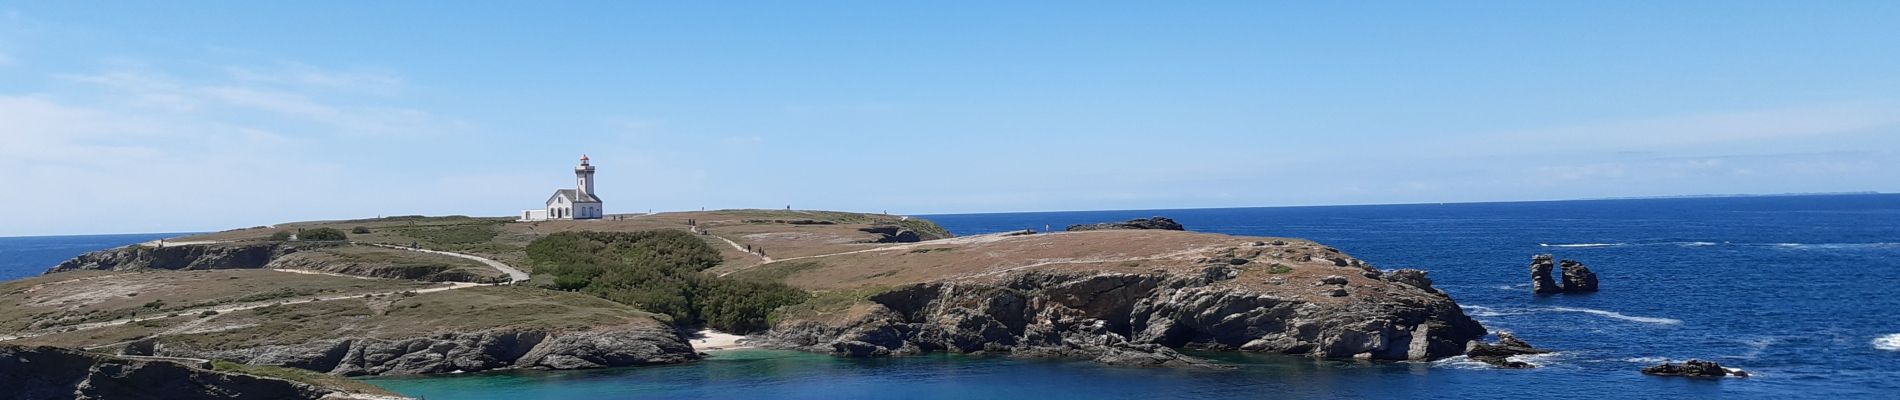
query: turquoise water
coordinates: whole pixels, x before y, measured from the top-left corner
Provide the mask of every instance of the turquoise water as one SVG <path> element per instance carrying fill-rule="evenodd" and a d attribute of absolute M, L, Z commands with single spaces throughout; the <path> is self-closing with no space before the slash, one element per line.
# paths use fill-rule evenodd
<path fill-rule="evenodd" d="M 1557 354 L 1528 360 L 1542 367 L 1530 370 L 1500 370 L 1457 359 L 1428 363 L 1359 363 L 1276 356 L 1209 354 L 1238 368 L 1218 371 L 1105 367 L 1083 362 L 938 355 L 879 359 L 846 359 L 803 353 L 757 350 L 720 353 L 706 361 L 675 366 L 563 372 L 532 371 L 411 379 L 376 379 L 369 382 L 428 399 L 566 399 L 941 398 L 945 399 L 1394 398 L 1900 398 L 1900 201 L 1900 194 L 1465 204 L 928 215 L 958 235 L 1163 215 L 1175 218 L 1192 230 L 1235 234 L 1303 237 L 1326 243 L 1383 268 L 1422 268 L 1475 318 L 1494 330 L 1508 330 Z M 143 240 L 135 237 L 0 238 L 0 277 L 27 277 L 79 252 Z M 1583 261 L 1601 276 L 1603 291 L 1594 295 L 1537 296 L 1529 292 L 1526 264 L 1538 252 Z M 1636 370 L 1649 363 L 1690 358 L 1709 359 L 1755 372 L 1754 378 L 1706 380 L 1642 376 Z"/>
<path fill-rule="evenodd" d="M 1231 370 L 1162 369 L 1107 367 L 1084 361 L 1024 360 L 1001 357 L 942 355 L 872 359 L 851 359 L 780 350 L 736 350 L 716 353 L 706 361 L 685 365 L 590 371 L 535 371 L 434 378 L 372 379 L 368 382 L 408 395 L 434 399 L 788 399 L 890 398 L 913 399 L 1194 399 L 1217 398 L 1391 398 L 1425 394 L 1448 398 L 1484 397 L 1494 391 L 1481 385 L 1494 377 L 1537 378 L 1536 371 L 1458 370 L 1427 363 L 1373 363 L 1314 360 L 1294 357 L 1203 354 L 1239 367 Z M 1641 393 L 1713 396 L 1724 394 L 1726 382 L 1654 379 L 1628 373 L 1615 379 L 1623 384 L 1649 386 Z M 1593 397 L 1552 388 L 1556 393 L 1543 398 Z"/>

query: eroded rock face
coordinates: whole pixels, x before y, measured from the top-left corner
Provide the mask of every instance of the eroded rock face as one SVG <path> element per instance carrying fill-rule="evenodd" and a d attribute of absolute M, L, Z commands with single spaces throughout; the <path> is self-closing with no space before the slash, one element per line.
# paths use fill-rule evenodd
<path fill-rule="evenodd" d="M 267 400 L 288 399 L 318 399 L 331 394 L 333 390 L 285 380 L 207 370 L 171 361 L 106 356 L 59 348 L 0 345 L 0 382 L 6 383 L 0 397 L 15 399 L 249 399 Z"/>
<path fill-rule="evenodd" d="M 1533 292 L 1541 294 L 1560 293 L 1564 290 L 1558 285 L 1552 276 L 1554 267 L 1552 254 L 1541 254 L 1533 256 L 1530 268 L 1533 285 Z"/>
<path fill-rule="evenodd" d="M 1180 224 L 1169 218 L 1157 216 L 1145 219 L 1136 219 L 1123 222 L 1070 225 L 1065 229 L 1069 231 L 1079 231 L 1121 229 L 1152 229 L 1181 231 L 1186 229 Z"/>
<path fill-rule="evenodd" d="M 1549 254 L 1534 255 L 1530 266 L 1533 283 L 1533 292 L 1540 294 L 1565 293 L 1586 293 L 1598 291 L 1598 279 L 1596 274 L 1581 263 L 1573 260 L 1563 260 L 1557 265 L 1553 265 L 1553 256 Z M 1561 285 L 1553 278 L 1553 271 L 1560 271 Z"/>
<path fill-rule="evenodd" d="M 1212 285 L 1220 280 L 1201 275 L 1027 272 L 995 284 L 960 282 L 916 284 L 878 294 L 849 318 L 832 321 L 801 320 L 782 323 L 765 336 L 767 345 L 857 357 L 911 354 L 933 351 L 974 352 L 1006 352 L 1027 356 L 1053 355 L 1127 365 L 1184 366 L 1203 363 L 1177 353 L 1177 348 L 1283 353 L 1335 358 L 1357 357 L 1385 360 L 1425 360 L 1463 354 L 1467 342 L 1486 333 L 1443 294 L 1396 296 L 1384 301 L 1365 300 L 1319 303 L 1272 295 L 1241 287 Z M 1380 290 L 1428 290 L 1414 286 L 1384 285 Z"/>
<path fill-rule="evenodd" d="M 46 273 L 80 270 L 110 270 L 157 269 L 180 270 L 237 269 L 263 268 L 276 258 L 308 248 L 343 245 L 339 243 L 313 242 L 295 244 L 280 242 L 242 242 L 236 243 L 195 244 L 160 247 L 131 246 L 85 253 L 49 269 Z"/>
<path fill-rule="evenodd" d="M 699 359 L 697 353 L 670 328 L 657 326 L 610 328 L 576 332 L 549 332 L 533 330 L 495 330 L 479 332 L 437 334 L 433 336 L 404 339 L 341 338 L 308 343 L 237 348 L 198 348 L 183 344 L 162 342 L 127 347 L 129 352 L 141 348 L 160 356 L 224 359 L 249 364 L 291 367 L 344 376 L 407 375 L 481 371 L 512 368 L 557 369 L 584 369 L 677 363 Z"/>
<path fill-rule="evenodd" d="M 896 226 L 874 226 L 858 229 L 861 231 L 880 235 L 879 238 L 869 241 L 871 243 L 912 243 L 922 241 L 922 236 L 914 231 Z"/>
<path fill-rule="evenodd" d="M 1561 278 L 1564 293 L 1581 293 L 1598 291 L 1598 279 L 1595 273 L 1579 262 L 1571 260 L 1564 260 L 1560 262 Z"/>

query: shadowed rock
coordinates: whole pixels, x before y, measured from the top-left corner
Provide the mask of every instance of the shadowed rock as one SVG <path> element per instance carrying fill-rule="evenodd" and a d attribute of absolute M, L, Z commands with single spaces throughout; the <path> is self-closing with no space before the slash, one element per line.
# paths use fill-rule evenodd
<path fill-rule="evenodd" d="M 1557 284 L 1552 274 L 1554 268 L 1553 261 L 1553 256 L 1549 254 L 1542 254 L 1533 256 L 1532 263 L 1530 267 L 1531 277 L 1533 281 L 1533 292 L 1540 294 L 1560 293 L 1563 292 L 1563 288 Z"/>
<path fill-rule="evenodd" d="M 1500 332 L 1498 343 L 1490 344 L 1473 341 L 1466 352 L 1466 356 L 1473 360 L 1487 363 L 1498 367 L 1515 369 L 1534 368 L 1535 365 L 1523 362 L 1508 360 L 1512 356 L 1550 353 L 1549 350 L 1538 349 L 1508 332 Z"/>
<path fill-rule="evenodd" d="M 1116 229 L 1138 229 L 1173 230 L 1178 231 L 1185 230 L 1183 226 L 1170 218 L 1156 216 L 1146 219 L 1135 219 L 1124 222 L 1071 225 L 1065 229 L 1069 231 L 1111 230 Z"/>
<path fill-rule="evenodd" d="M 1729 376 L 1746 377 L 1749 373 L 1739 370 L 1731 371 L 1712 361 L 1692 360 L 1679 364 L 1666 362 L 1658 365 L 1643 368 L 1642 373 L 1647 375 L 1666 376 L 1702 377 L 1722 377 Z"/>
<path fill-rule="evenodd" d="M 1560 263 L 1561 277 L 1564 293 L 1582 293 L 1598 291 L 1598 279 L 1596 274 L 1579 262 L 1571 260 L 1564 260 Z"/>
<path fill-rule="evenodd" d="M 869 233 L 879 234 L 880 238 L 869 241 L 871 243 L 910 243 L 922 241 L 922 237 L 914 231 L 896 226 L 874 226 L 858 230 Z"/>
<path fill-rule="evenodd" d="M 333 394 L 335 390 L 285 380 L 208 370 L 173 361 L 99 355 L 55 347 L 0 345 L 0 382 L 6 383 L 0 397 L 16 399 L 171 399 L 182 400 L 211 399 L 318 399 Z"/>

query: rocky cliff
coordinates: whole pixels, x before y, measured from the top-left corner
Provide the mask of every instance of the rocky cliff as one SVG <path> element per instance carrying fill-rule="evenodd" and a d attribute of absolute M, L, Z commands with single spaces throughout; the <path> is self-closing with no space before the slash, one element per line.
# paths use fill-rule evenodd
<path fill-rule="evenodd" d="M 334 390 L 278 379 L 214 371 L 171 361 L 106 356 L 52 347 L 0 345 L 0 381 L 5 383 L 1 397 L 16 399 L 248 399 L 270 400 L 291 399 L 318 399 L 337 394 Z"/>
<path fill-rule="evenodd" d="M 291 244 L 283 242 L 236 242 L 227 243 L 200 244 L 153 247 L 135 245 L 86 253 L 63 262 L 50 269 L 46 273 L 80 270 L 112 270 L 154 269 L 177 270 L 236 269 L 261 268 L 278 258 L 304 249 L 342 245 L 342 242 L 312 242 Z"/>
<path fill-rule="evenodd" d="M 869 296 L 868 301 L 829 316 L 787 319 L 767 334 L 763 341 L 772 346 L 853 356 L 880 356 L 942 351 L 967 353 L 1002 352 L 1028 356 L 1054 355 L 1130 365 L 1197 365 L 1199 361 L 1178 354 L 1179 348 L 1281 353 L 1333 358 L 1353 357 L 1386 360 L 1426 360 L 1463 354 L 1468 342 L 1487 332 L 1441 292 L 1432 288 L 1421 270 L 1385 273 L 1340 255 L 1326 260 L 1325 266 L 1341 274 L 1300 282 L 1285 264 L 1264 262 L 1276 256 L 1258 241 L 1251 251 L 1230 249 L 1199 259 L 1198 266 L 1185 272 L 1157 271 L 1138 273 L 1027 270 L 996 279 L 961 279 L 903 286 Z"/>
<path fill-rule="evenodd" d="M 1185 230 L 1184 226 L 1169 218 L 1157 216 L 1145 219 L 1137 219 L 1121 222 L 1069 225 L 1065 231 L 1080 231 L 1126 229 L 1142 229 L 1173 230 L 1178 231 Z"/>
<path fill-rule="evenodd" d="M 293 344 L 273 344 L 249 346 L 201 345 L 172 342 L 135 342 L 124 349 L 127 354 L 228 360 L 246 364 L 290 367 L 343 376 L 406 375 L 481 371 L 515 368 L 542 369 L 582 369 L 679 363 L 698 359 L 697 353 L 676 332 L 662 326 L 625 326 L 570 332 L 523 329 L 500 329 L 472 332 L 441 333 L 423 337 L 396 339 L 348 337 Z"/>

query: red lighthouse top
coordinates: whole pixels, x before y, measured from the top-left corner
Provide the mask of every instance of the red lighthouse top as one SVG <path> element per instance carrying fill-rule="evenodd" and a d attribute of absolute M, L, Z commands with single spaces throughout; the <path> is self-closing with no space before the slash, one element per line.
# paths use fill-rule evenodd
<path fill-rule="evenodd" d="M 585 161 L 589 160 L 589 158 L 588 156 L 584 154 L 584 155 L 580 157 L 580 160 Z"/>

